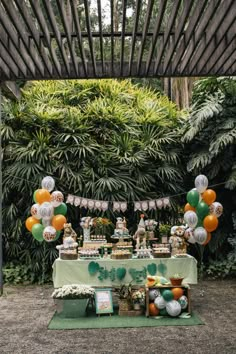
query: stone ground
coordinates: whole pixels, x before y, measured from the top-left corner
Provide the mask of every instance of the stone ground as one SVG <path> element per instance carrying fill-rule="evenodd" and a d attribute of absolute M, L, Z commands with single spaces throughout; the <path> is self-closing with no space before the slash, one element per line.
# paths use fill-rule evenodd
<path fill-rule="evenodd" d="M 138 353 L 151 354 L 162 353 L 221 354 L 236 354 L 236 280 L 228 281 L 203 281 L 192 288 L 192 307 L 200 316 L 206 325 L 198 326 L 160 327 L 120 329 L 72 330 L 63 331 L 61 330 L 53 331 L 46 328 L 54 312 L 54 306 L 53 301 L 50 297 L 52 290 L 52 286 L 29 286 L 5 287 L 4 294 L 0 299 L 0 354 L 93 354 L 124 353 L 129 354 Z"/>

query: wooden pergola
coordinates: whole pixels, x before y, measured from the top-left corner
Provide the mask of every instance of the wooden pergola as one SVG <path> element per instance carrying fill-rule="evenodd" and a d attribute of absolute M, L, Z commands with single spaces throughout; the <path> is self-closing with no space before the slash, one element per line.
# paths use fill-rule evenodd
<path fill-rule="evenodd" d="M 118 0 L 121 5 L 118 14 L 117 0 L 0 0 L 0 81 L 57 79 L 94 78 L 150 77 L 221 76 L 233 76 L 236 72 L 236 0 L 137 0 L 134 8 L 130 9 L 127 0 Z"/>

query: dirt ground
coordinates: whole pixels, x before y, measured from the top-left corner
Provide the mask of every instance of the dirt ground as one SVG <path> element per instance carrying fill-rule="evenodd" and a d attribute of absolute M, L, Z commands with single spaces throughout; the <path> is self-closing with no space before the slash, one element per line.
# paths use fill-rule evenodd
<path fill-rule="evenodd" d="M 192 288 L 192 307 L 200 316 L 205 324 L 200 326 L 158 327 L 122 329 L 110 329 L 53 331 L 46 328 L 54 312 L 54 304 L 50 296 L 53 290 L 51 286 L 5 287 L 4 295 L 0 299 L 0 354 L 79 354 L 122 353 L 131 354 L 135 353 L 152 354 L 161 353 L 221 354 L 236 354 L 236 280 L 229 281 L 204 281 Z"/>

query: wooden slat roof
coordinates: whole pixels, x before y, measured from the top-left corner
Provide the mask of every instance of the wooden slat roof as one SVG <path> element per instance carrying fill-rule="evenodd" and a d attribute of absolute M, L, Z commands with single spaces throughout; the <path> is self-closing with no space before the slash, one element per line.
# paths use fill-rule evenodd
<path fill-rule="evenodd" d="M 213 76 L 232 76 L 236 74 L 236 0 L 136 0 L 133 9 L 126 0 L 89 0 L 0 0 L 0 81 L 55 79 L 83 78 L 136 77 L 156 77 Z"/>

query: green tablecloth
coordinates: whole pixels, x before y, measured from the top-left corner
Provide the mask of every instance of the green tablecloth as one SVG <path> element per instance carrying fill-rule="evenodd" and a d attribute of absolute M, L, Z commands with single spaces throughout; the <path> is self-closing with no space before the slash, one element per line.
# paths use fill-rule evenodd
<path fill-rule="evenodd" d="M 108 287 L 115 286 L 126 283 L 126 284 L 133 280 L 132 285 L 141 285 L 146 283 L 146 278 L 147 274 L 167 277 L 167 279 L 177 273 L 181 274 L 184 278 L 184 283 L 197 284 L 197 262 L 195 258 L 189 256 L 185 258 L 173 258 L 151 259 L 140 259 L 118 260 L 102 259 L 94 260 L 91 267 L 91 260 L 63 260 L 57 259 L 53 265 L 53 282 L 55 288 L 71 284 L 85 284 L 95 286 Z M 91 274 L 91 269 L 93 270 L 93 274 Z M 95 272 L 94 269 L 94 262 L 95 264 Z"/>

